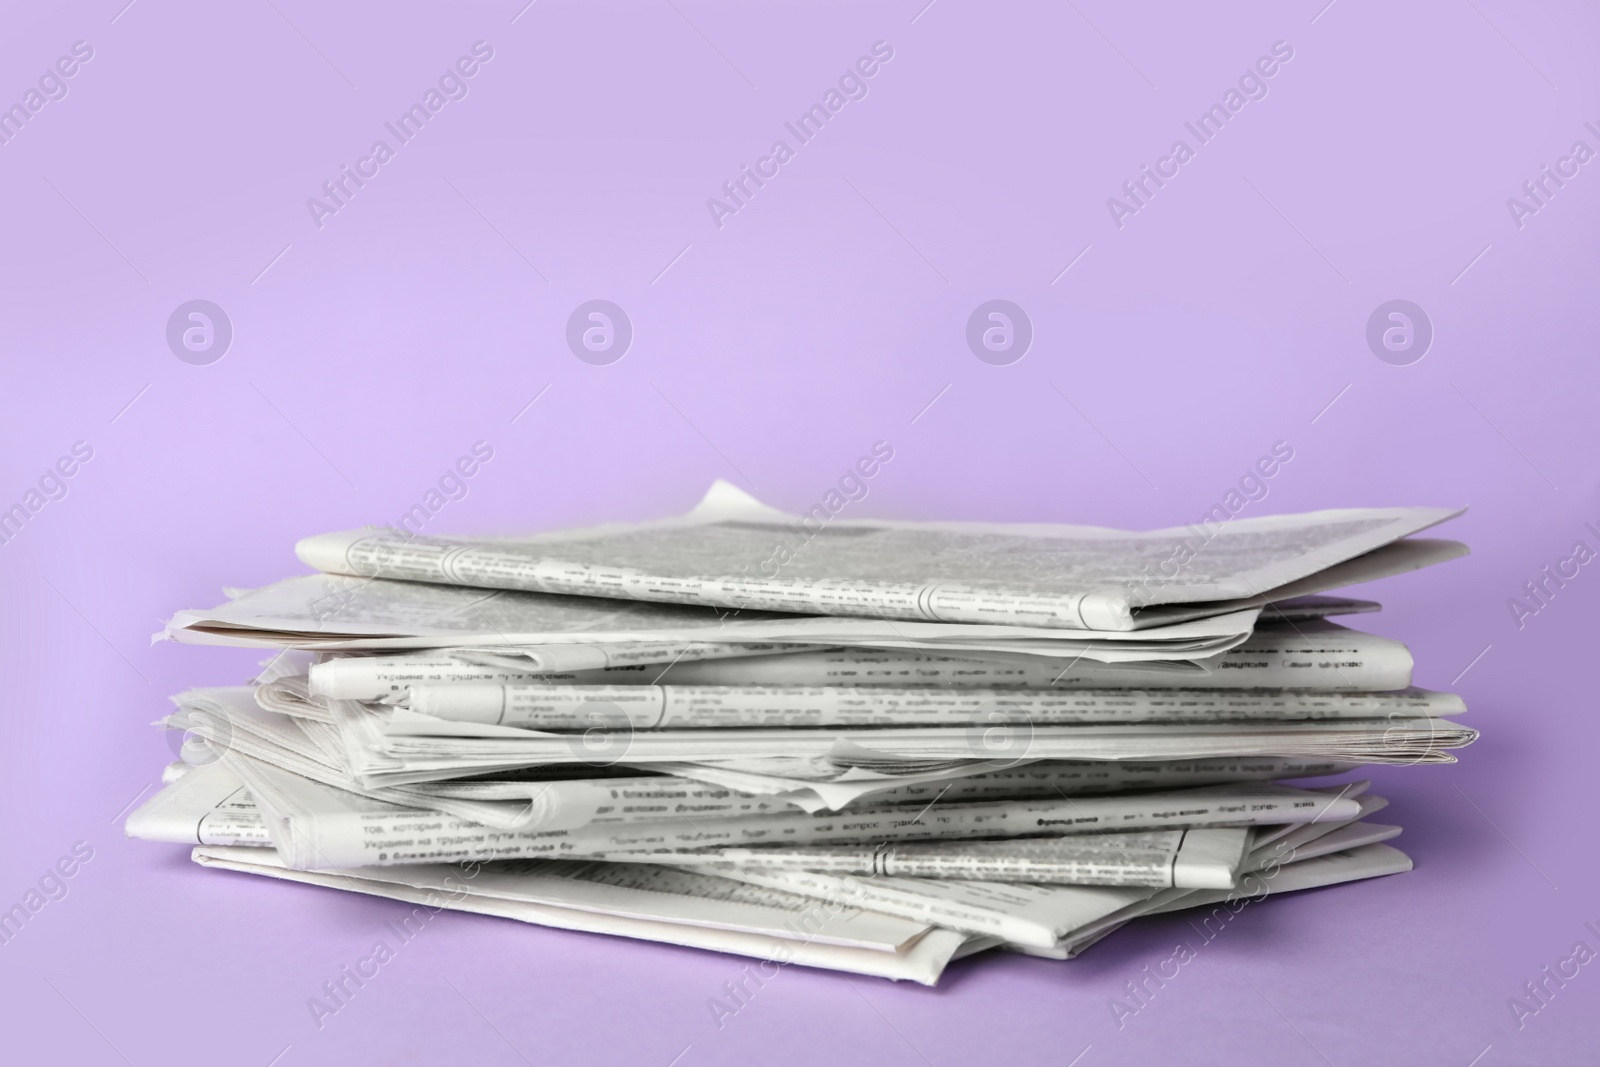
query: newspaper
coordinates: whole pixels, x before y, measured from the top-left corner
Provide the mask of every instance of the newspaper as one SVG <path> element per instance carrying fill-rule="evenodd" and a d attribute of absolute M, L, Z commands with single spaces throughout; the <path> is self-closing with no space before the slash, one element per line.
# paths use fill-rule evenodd
<path fill-rule="evenodd" d="M 928 804 L 936 799 L 969 799 L 1067 795 L 1181 787 L 1243 781 L 1306 778 L 1344 773 L 1359 768 L 1357 763 L 1289 757 L 1260 757 L 1161 761 L 1043 761 L 989 768 L 979 764 L 929 773 L 869 778 L 836 773 L 827 782 L 756 773 L 725 764 L 664 764 L 657 767 L 676 775 L 722 785 L 745 793 L 774 795 L 808 811 L 842 810 L 865 799 L 878 803 Z"/>
<path fill-rule="evenodd" d="M 326 698 L 312 691 L 308 675 L 279 675 L 265 681 L 258 678 L 253 690 L 253 700 L 263 709 L 296 718 L 313 720 L 331 724 L 337 720 Z"/>
<path fill-rule="evenodd" d="M 1057 886 L 897 877 L 864 877 L 814 872 L 750 867 L 730 863 L 701 868 L 752 884 L 826 898 L 850 900 L 873 910 L 998 939 L 1032 953 L 1065 956 L 1141 913 L 1144 907 L 1159 907 L 1183 898 L 1190 891 L 1127 886 Z M 1356 801 L 1348 796 L 1340 798 L 1354 814 L 1348 820 L 1303 824 L 1304 841 L 1351 826 L 1360 810 Z M 1254 852 L 1242 866 L 1253 871 L 1273 862 L 1280 871 L 1295 866 L 1292 853 L 1265 858 Z M 1362 787 L 1355 785 L 1333 791 L 1357 792 Z"/>
<path fill-rule="evenodd" d="M 1410 537 L 1391 543 L 1256 596 L 1222 602 L 1173 604 L 1136 608 L 1134 614 L 1138 626 L 1159 626 L 1212 614 L 1225 608 L 1266 607 L 1266 617 L 1281 619 L 1305 617 L 1300 605 L 1316 602 L 1324 592 L 1394 576 L 1464 557 L 1470 553 L 1467 546 L 1457 541 Z M 1317 613 L 1324 615 L 1351 613 L 1335 608 Z"/>
<path fill-rule="evenodd" d="M 1159 793 L 932 805 L 913 817 L 904 807 L 869 808 L 838 815 L 772 814 L 738 817 L 677 818 L 651 822 L 595 824 L 572 830 L 514 833 L 390 804 L 324 785 L 234 753 L 225 759 L 253 794 L 280 855 L 291 868 L 330 868 L 485 859 L 586 856 L 598 858 L 628 852 L 659 854 L 687 848 L 741 847 L 779 841 L 789 844 L 872 843 L 959 838 L 988 838 L 1173 828 L 1200 828 L 1284 822 L 1338 821 L 1355 815 L 1354 800 L 1284 786 L 1250 783 Z"/>
<path fill-rule="evenodd" d="M 543 680 L 569 684 L 616 684 L 630 677 L 644 683 L 723 685 L 934 685 L 950 687 L 1027 688 L 1134 688 L 1138 687 L 1338 689 L 1373 692 L 1403 689 L 1412 683 L 1413 657 L 1403 643 L 1321 620 L 1292 623 L 1263 621 L 1244 643 L 1212 659 L 1109 664 L 1082 658 L 1070 662 L 1023 655 L 955 655 L 916 650 L 836 649 L 754 657 L 745 660 L 673 665 L 663 672 L 639 669 L 587 673 L 579 676 Z M 535 682 L 540 678 L 493 680 L 500 684 Z"/>
<path fill-rule="evenodd" d="M 996 947 L 1068 959 L 1137 917 L 1195 907 L 1202 923 L 1270 893 L 1408 869 L 1364 782 L 1309 789 L 1282 780 L 1342 773 L 1362 764 L 1444 763 L 1478 735 L 1451 719 L 1466 709 L 1458 696 L 1411 688 L 1412 657 L 1404 645 L 1329 621 L 1378 607 L 1329 592 L 1459 557 L 1465 547 L 1415 534 L 1454 514 L 1440 509 L 1369 509 L 1237 520 L 1223 509 L 1191 528 L 1140 533 L 1081 527 L 842 520 L 833 506 L 792 519 L 722 486 L 687 518 L 511 539 L 422 538 L 380 529 L 310 538 L 297 550 L 319 573 L 227 595 L 225 605 L 176 614 L 165 635 L 185 642 L 271 649 L 252 686 L 185 692 L 162 724 L 186 735 L 160 789 L 126 818 L 130 836 L 186 844 L 201 864 L 414 902 L 407 924 L 452 909 L 738 952 L 932 984 L 951 960 Z"/>
<path fill-rule="evenodd" d="M 1262 623 L 1242 644 L 1218 656 L 1190 660 L 1111 663 L 1003 653 L 951 655 L 930 651 L 859 648 L 804 649 L 731 658 L 574 671 L 518 670 L 513 648 L 501 655 L 485 649 L 432 650 L 385 656 L 335 655 L 309 667 L 309 688 L 313 698 L 373 701 L 400 698 L 414 685 L 562 685 L 861 686 L 1030 689 L 1175 687 L 1217 689 L 1292 689 L 1379 692 L 1405 689 L 1411 681 L 1414 658 L 1403 643 L 1321 620 Z M 300 713 L 327 718 L 326 710 L 308 709 Z"/>
<path fill-rule="evenodd" d="M 394 761 L 376 757 L 364 747 L 365 740 L 350 738 L 325 722 L 290 717 L 258 707 L 245 688 L 191 690 L 174 698 L 179 710 L 162 722 L 167 728 L 189 732 L 184 755 L 204 764 L 231 750 L 315 780 L 391 802 L 435 810 L 502 828 L 530 828 L 544 817 L 546 802 L 565 789 L 544 784 L 569 779 L 613 779 L 655 773 L 716 785 L 811 810 L 842 807 L 859 797 L 906 783 L 929 782 L 1016 766 L 1017 760 L 951 760 L 913 765 L 763 758 L 709 763 L 662 763 L 639 768 L 601 758 L 602 752 L 589 753 L 595 762 L 548 764 L 513 763 L 486 771 L 479 767 L 440 772 L 395 772 Z M 1327 761 L 1311 761 L 1305 773 L 1316 774 Z M 332 707 L 356 708 L 361 706 L 339 702 Z"/>
<path fill-rule="evenodd" d="M 610 663 L 668 662 L 746 654 L 742 646 L 767 646 L 749 651 L 771 651 L 775 645 L 904 646 L 950 652 L 1006 651 L 1114 662 L 1197 659 L 1219 654 L 1245 640 L 1260 615 L 1260 607 L 1217 613 L 1134 632 L 1074 630 L 1024 625 L 978 624 L 794 615 L 582 596 L 470 589 L 434 584 L 320 575 L 287 579 L 257 590 L 237 591 L 228 602 L 213 608 L 180 611 L 170 620 L 162 636 L 188 643 L 337 650 L 512 646 L 531 649 L 554 669 Z M 579 646 L 564 652 L 551 646 Z"/>
<path fill-rule="evenodd" d="M 659 863 L 722 863 L 856 873 L 1079 884 L 1230 887 L 1250 839 L 1240 828 L 1147 832 L 1097 829 L 1119 816 L 1123 824 L 1149 818 L 1155 803 L 1185 805 L 1183 819 L 1193 821 L 1199 804 L 1222 794 L 1238 801 L 1240 792 L 1226 788 L 1140 798 L 1104 798 L 1100 804 L 1068 802 L 1076 835 L 1004 841 L 966 841 L 860 849 L 795 847 L 635 850 L 638 859 Z M 195 770 L 142 806 L 127 820 L 128 835 L 153 840 L 210 844 L 276 844 L 291 867 L 344 867 L 391 861 L 385 851 L 354 853 L 350 838 L 373 839 L 377 850 L 411 847 L 418 833 L 470 835 L 471 827 L 446 825 L 391 806 L 371 805 L 254 766 L 245 777 L 277 806 L 263 810 L 241 793 L 239 765 L 231 760 Z M 484 834 L 460 856 L 412 857 L 413 862 L 504 856 L 504 837 Z M 1355 811 L 1351 801 L 1335 796 L 1333 804 L 1297 812 L 1294 818 L 1347 818 Z M 1242 793 L 1253 805 L 1283 799 L 1279 790 Z M 360 830 L 354 835 L 328 823 L 358 813 Z M 718 834 L 718 823 L 688 818 L 688 829 Z M 934 824 L 923 813 L 889 826 L 891 833 L 906 825 Z M 987 805 L 983 810 L 991 820 L 1009 816 L 1005 805 Z M 883 812 L 870 812 L 851 822 L 851 830 Z M 957 818 L 956 832 L 966 832 L 975 820 Z M 1295 791 L 1300 801 L 1320 799 L 1313 794 Z M 627 861 L 627 852 L 602 857 Z"/>
<path fill-rule="evenodd" d="M 172 717 L 174 724 L 218 739 L 220 751 L 235 752 L 323 784 L 388 803 L 434 811 L 503 830 L 569 829 L 594 823 L 652 821 L 667 817 L 736 816 L 798 810 L 801 806 L 782 796 L 753 795 L 701 781 L 664 775 L 641 776 L 625 767 L 612 774 L 580 765 L 543 770 L 535 779 L 523 775 L 513 780 L 453 782 L 368 788 L 357 781 L 324 731 L 322 745 L 306 729 L 307 725 L 252 705 L 246 688 L 191 690 L 175 698 L 180 710 Z"/>
<path fill-rule="evenodd" d="M 745 869 L 798 870 L 847 875 L 951 879 L 1040 884 L 1139 886 L 1231 889 L 1251 839 L 1245 827 L 1143 832 L 1105 832 L 1057 838 L 811 847 L 726 848 L 650 855 L 651 861 L 690 865 L 733 863 Z"/>
<path fill-rule="evenodd" d="M 808 811 L 841 809 L 870 796 L 874 803 L 926 803 L 938 796 L 969 798 L 1069 794 L 1327 775 L 1353 769 L 1357 764 L 1295 758 L 1215 759 L 1146 762 L 1052 761 L 982 760 L 966 760 L 923 771 L 885 773 L 854 764 L 806 761 L 755 760 L 768 774 L 732 761 L 654 764 L 660 775 L 631 782 L 627 764 L 534 767 L 509 772 L 509 777 L 464 782 L 447 780 L 366 790 L 355 778 L 337 745 L 332 752 L 319 749 L 299 724 L 259 713 L 241 689 L 213 689 L 180 694 L 178 722 L 186 726 L 208 718 L 213 724 L 202 730 L 231 744 L 235 735 L 230 720 L 238 719 L 240 747 L 249 755 L 322 782 L 400 804 L 444 811 L 508 830 L 554 826 L 556 819 L 604 818 L 628 818 L 658 802 L 672 803 L 675 810 L 706 813 L 719 804 L 739 805 L 739 811 L 768 810 L 749 804 L 750 797 L 761 797 Z M 690 782 L 709 783 L 720 791 L 694 793 L 684 788 Z M 294 752 L 306 751 L 315 764 L 298 763 Z M 313 728 L 331 746 L 334 738 L 319 727 Z"/>
<path fill-rule="evenodd" d="M 398 727 L 391 718 L 403 711 L 337 701 L 341 714 L 336 741 L 323 745 L 336 750 L 342 773 L 366 789 L 444 781 L 477 775 L 537 773 L 581 777 L 602 767 L 635 766 L 766 795 L 810 788 L 816 800 L 790 797 L 805 806 L 840 807 L 854 796 L 893 784 L 957 777 L 1046 758 L 1152 761 L 1234 757 L 1284 757 L 1350 762 L 1450 762 L 1449 749 L 1469 742 L 1477 735 L 1447 720 L 1425 719 L 1197 726 L 1146 724 L 1018 729 L 986 726 L 971 730 L 888 728 L 858 734 L 863 744 L 841 731 L 724 731 L 539 733 L 485 725 L 448 723 L 421 715 Z M 234 710 L 242 729 L 232 730 L 227 716 L 201 706 L 194 707 L 181 724 L 223 747 L 241 748 L 273 763 L 283 760 L 252 750 L 254 725 L 249 709 Z M 442 729 L 499 736 L 428 737 Z M 709 756 L 685 747 L 702 744 L 714 732 Z M 304 729 L 330 730 L 324 723 L 301 722 Z M 422 730 L 412 736 L 390 736 L 390 730 Z M 320 775 L 290 766 L 311 778 Z"/>
<path fill-rule="evenodd" d="M 1199 917 L 1198 931 L 1218 928 L 1245 906 L 1276 894 L 1317 888 L 1411 871 L 1413 863 L 1403 851 L 1367 838 L 1392 838 L 1391 827 L 1367 827 L 1357 823 L 1329 834 L 1341 836 L 1331 844 L 1346 844 L 1345 848 L 1323 854 L 1299 856 L 1243 877 L 1244 885 L 1232 891 L 1170 889 L 1088 925 L 1049 947 L 1009 945 L 1003 947 L 1031 955 L 1068 960 L 1135 918 L 1146 915 L 1211 907 L 1211 911 Z"/>
<path fill-rule="evenodd" d="M 495 914 L 553 926 L 626 935 L 932 984 L 947 961 L 1001 941 L 996 934 L 971 936 L 963 926 L 1018 934 L 1009 947 L 1042 955 L 1070 956 L 1137 913 L 1263 895 L 1408 869 L 1403 853 L 1365 842 L 1391 837 L 1395 828 L 1332 822 L 1300 825 L 1276 836 L 1274 876 L 1235 892 L 1192 893 L 1137 887 L 1040 886 L 898 878 L 825 877 L 807 883 L 804 897 L 774 886 L 775 897 L 741 898 L 730 891 L 727 872 L 683 871 L 682 881 L 660 878 L 666 868 L 637 864 L 559 861 L 465 862 L 459 866 L 423 865 L 312 872 L 287 871 L 270 848 L 196 848 L 195 859 L 203 864 L 380 895 L 426 905 L 430 912 L 403 919 L 406 928 L 443 908 Z M 785 877 L 785 872 L 740 872 L 735 882 Z M 904 925 L 900 930 L 884 924 L 897 910 Z M 1267 856 L 1257 847 L 1246 864 L 1261 864 Z M 194 778 L 213 768 L 199 768 L 183 777 Z M 1326 831 L 1325 845 L 1313 840 Z"/>
<path fill-rule="evenodd" d="M 735 862 L 754 867 L 778 867 L 852 873 L 961 878 L 1039 883 L 1177 886 L 1204 888 L 1230 887 L 1250 839 L 1244 828 L 1142 832 L 1109 832 L 1071 837 L 990 842 L 962 842 L 855 849 L 847 848 L 716 849 L 641 855 L 644 860 L 682 864 Z M 190 844 L 271 846 L 267 822 L 231 767 L 217 763 L 195 769 L 180 788 L 166 788 L 130 816 L 125 827 L 128 836 L 147 840 Z M 629 860 L 629 853 L 607 858 Z"/>
<path fill-rule="evenodd" d="M 174 843 L 271 846 L 272 840 L 265 818 L 241 779 L 232 760 L 193 766 L 180 765 L 184 773 L 164 775 L 164 787 L 130 815 L 124 827 L 129 837 Z M 617 804 L 581 804 L 583 817 L 494 825 L 479 823 L 490 828 L 520 830 L 544 828 L 549 824 L 578 826 L 631 821 L 657 822 L 664 818 L 692 818 L 707 806 L 722 814 L 751 814 L 792 809 L 777 803 L 729 806 L 711 804 L 658 802 L 662 790 L 655 785 L 677 781 L 669 778 L 617 779 L 611 792 L 621 798 Z M 416 811 L 422 805 L 410 806 L 397 801 L 406 791 L 363 792 L 323 781 L 327 785 L 401 810 Z M 599 783 L 581 782 L 532 783 L 534 789 L 545 789 L 553 793 L 575 786 L 602 793 Z M 627 799 L 637 791 L 652 794 L 648 799 Z M 635 782 L 647 788 L 638 790 L 630 787 Z M 724 796 L 735 796 L 730 791 L 716 790 Z M 692 789 L 696 783 L 680 783 Z"/>
<path fill-rule="evenodd" d="M 1369 822 L 1370 816 L 1388 806 L 1385 799 L 1366 792 L 1367 783 L 1359 782 L 1337 787 L 1342 795 L 1356 799 L 1361 809 L 1356 820 L 1340 824 L 1286 824 L 1279 827 L 1254 827 L 1251 849 L 1242 866 L 1247 875 L 1233 891 L 1208 894 L 1182 888 L 1172 888 L 1160 891 L 1076 930 L 1049 952 L 1027 951 L 1066 959 L 1135 918 L 1223 900 L 1234 901 L 1247 897 L 1259 899 L 1270 892 L 1281 866 L 1389 840 L 1398 835 L 1401 828 Z"/>
<path fill-rule="evenodd" d="M 430 907 L 498 915 L 566 929 L 582 929 L 739 953 L 772 960 L 933 983 L 950 959 L 999 940 L 930 927 L 930 920 L 901 920 L 922 931 L 892 950 L 878 949 L 866 927 L 838 937 L 828 924 L 838 916 L 886 918 L 881 912 L 862 912 L 852 904 L 872 895 L 875 882 L 949 889 L 949 900 L 923 896 L 923 910 L 955 922 L 970 911 L 969 925 L 1013 929 L 1031 941 L 1044 941 L 1034 934 L 1063 931 L 1048 944 L 1013 942 L 1005 947 L 1048 957 L 1067 958 L 1129 920 L 1130 909 L 1163 894 L 1144 888 L 1099 888 L 1095 886 L 1017 886 L 835 878 L 839 888 L 804 897 L 773 888 L 774 898 L 757 901 L 726 902 L 725 877 L 685 871 L 704 880 L 670 887 L 665 900 L 657 883 L 646 881 L 659 867 L 562 861 L 514 861 L 456 867 L 388 867 L 347 872 L 297 872 L 283 868 L 268 848 L 196 848 L 194 860 L 206 865 L 384 896 Z M 1358 845 L 1325 856 L 1287 857 L 1271 877 L 1234 893 L 1171 892 L 1166 910 L 1211 902 L 1233 905 L 1270 895 L 1410 870 L 1405 854 L 1383 845 Z M 1361 824 L 1342 825 L 1328 835 L 1335 842 L 1366 838 Z M 751 923 L 746 911 L 750 903 L 779 912 Z M 686 916 L 684 897 L 711 904 Z M 900 931 L 885 928 L 876 945 L 891 944 Z M 764 925 L 758 937 L 744 937 L 744 923 Z M 476 871 L 499 878 L 478 883 Z M 583 875 L 609 875 L 593 884 Z M 1123 917 L 1108 924 L 1103 918 L 1121 912 Z"/>
<path fill-rule="evenodd" d="M 931 803 L 1069 796 L 1319 776 L 1348 772 L 1353 765 L 1323 761 L 1273 760 L 1211 760 L 1148 764 L 1041 763 L 954 779 L 918 780 L 904 786 L 883 778 L 866 784 L 871 789 L 849 790 L 846 800 L 831 806 L 794 780 L 781 782 L 786 791 L 763 796 L 715 786 L 697 791 L 695 781 L 665 776 L 555 781 L 474 781 L 368 791 L 334 773 L 310 780 L 392 804 L 451 815 L 495 829 L 523 832 L 603 823 L 766 813 L 793 809 L 815 812 L 868 800 L 875 806 L 902 805 L 919 813 Z M 222 762 L 178 763 L 163 771 L 163 788 L 128 817 L 128 836 L 161 841 L 208 844 L 267 844 L 271 840 L 254 802 L 232 769 Z M 255 759 L 285 769 L 284 753 L 253 746 L 242 749 Z"/>
<path fill-rule="evenodd" d="M 1327 824 L 1302 824 L 1287 823 L 1274 826 L 1258 826 L 1253 829 L 1249 869 L 1257 869 L 1273 858 L 1281 860 L 1296 844 L 1323 836 L 1332 831 Z M 1370 792 L 1371 782 L 1366 779 L 1310 788 L 1314 791 L 1355 800 L 1359 809 L 1354 820 L 1364 820 L 1388 806 L 1388 800 Z M 1307 827 L 1312 825 L 1316 828 L 1308 834 Z"/>
<path fill-rule="evenodd" d="M 125 826 L 126 836 L 147 840 L 189 844 L 270 847 L 270 835 L 255 803 L 236 773 L 217 762 L 191 770 L 172 781 L 128 816 Z"/>
<path fill-rule="evenodd" d="M 193 861 L 207 867 L 271 877 L 402 901 L 418 906 L 388 929 L 406 940 L 443 909 L 499 917 L 555 928 L 608 934 L 737 954 L 761 960 L 768 978 L 789 963 L 933 985 L 969 936 L 863 911 L 847 905 L 743 885 L 719 877 L 655 867 L 561 861 L 515 861 L 459 867 L 446 865 L 312 873 L 285 868 L 270 849 L 201 847 L 193 850 Z"/>
<path fill-rule="evenodd" d="M 958 726 L 1055 725 L 1149 722 L 1157 723 L 1292 720 L 1418 718 L 1465 712 L 1463 701 L 1456 695 L 1412 688 L 1392 693 L 1305 692 L 1276 690 L 1086 689 L 1039 693 L 1000 689 L 966 689 L 863 687 L 641 685 L 608 686 L 454 684 L 413 686 L 403 703 L 414 712 L 438 718 L 538 730 L 623 730 L 928 725 Z"/>
<path fill-rule="evenodd" d="M 1074 931 L 1150 897 L 1159 890 L 1130 886 L 1038 886 L 1019 883 L 899 878 L 875 878 L 741 867 L 729 864 L 708 869 L 722 876 L 750 884 L 825 899 L 847 900 L 861 907 L 978 936 L 994 937 L 1009 944 L 1051 950 Z"/>
<path fill-rule="evenodd" d="M 1133 630 L 1135 608 L 1250 599 L 1380 548 L 1461 513 L 1435 508 L 1354 509 L 1243 519 L 1224 516 L 1214 524 L 1139 533 L 1092 527 L 1009 524 L 900 522 L 786 516 L 719 481 L 696 509 L 684 518 L 553 533 L 514 541 L 426 538 L 375 528 L 308 538 L 295 547 L 302 561 L 325 572 L 463 586 L 828 615 L 1091 630 Z"/>
<path fill-rule="evenodd" d="M 579 763 L 603 760 L 633 764 L 779 756 L 889 761 L 964 759 L 1175 759 L 1214 756 L 1296 755 L 1381 762 L 1451 762 L 1448 750 L 1472 743 L 1477 733 L 1446 719 L 1414 717 L 1296 722 L 1146 723 L 1058 726 L 997 726 L 979 719 L 966 727 L 854 727 L 823 729 L 615 730 L 593 729 L 565 734 L 435 718 L 398 707 L 378 708 L 358 705 L 339 721 L 367 761 L 361 771 L 378 775 L 385 769 L 406 770 L 487 768 L 518 763 Z"/>

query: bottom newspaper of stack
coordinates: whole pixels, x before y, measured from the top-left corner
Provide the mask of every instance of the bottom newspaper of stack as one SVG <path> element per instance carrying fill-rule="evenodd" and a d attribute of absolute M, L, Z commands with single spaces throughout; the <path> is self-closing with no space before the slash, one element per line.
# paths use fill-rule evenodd
<path fill-rule="evenodd" d="M 934 985 L 950 961 L 992 948 L 1067 960 L 1135 917 L 1200 908 L 1202 923 L 1224 922 L 1254 899 L 1410 870 L 1411 859 L 1386 843 L 1400 828 L 1368 820 L 1386 804 L 1361 781 L 1306 787 L 1284 783 L 1348 773 L 1367 763 L 1445 762 L 1476 734 L 1441 717 L 1464 710 L 1456 696 L 1409 688 L 1380 692 L 1264 690 L 813 687 L 563 684 L 476 667 L 443 679 L 428 652 L 384 657 L 325 657 L 309 670 L 283 656 L 251 687 L 187 691 L 162 725 L 187 737 L 159 792 L 128 817 L 130 836 L 191 845 L 199 865 L 369 894 L 414 905 L 408 924 L 448 909 L 754 956 L 764 972 L 793 963 Z M 423 666 L 384 700 L 339 698 L 352 669 L 394 673 Z"/>

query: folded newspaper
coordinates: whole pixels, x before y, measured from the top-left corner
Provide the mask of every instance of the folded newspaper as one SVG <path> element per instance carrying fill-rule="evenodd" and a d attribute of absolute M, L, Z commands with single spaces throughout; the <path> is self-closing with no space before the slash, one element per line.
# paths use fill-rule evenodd
<path fill-rule="evenodd" d="M 302 561 L 323 572 L 465 586 L 825 615 L 1118 632 L 1231 612 L 1299 592 L 1320 573 L 1367 556 L 1461 513 L 1441 508 L 1342 509 L 1297 515 L 1223 520 L 1142 533 L 1093 527 L 1016 524 L 899 522 L 838 519 L 831 514 L 785 515 L 719 480 L 696 509 L 682 518 L 551 533 L 519 540 L 422 538 L 391 527 L 309 537 L 295 547 Z"/>
<path fill-rule="evenodd" d="M 1348 774 L 1365 765 L 1447 763 L 1478 735 L 1451 719 L 1467 710 L 1460 696 L 1412 687 L 1412 656 L 1403 644 L 1333 621 L 1379 610 L 1337 590 L 1459 557 L 1464 545 L 1414 535 L 1459 513 L 1435 508 L 1350 509 L 1244 520 L 1220 512 L 1186 528 L 1137 533 L 1091 527 L 845 520 L 823 508 L 788 517 L 721 482 L 685 517 L 516 538 L 430 538 L 386 528 L 309 537 L 295 551 L 315 571 L 173 616 L 164 638 L 274 650 L 252 685 L 184 691 L 159 724 L 184 738 L 160 790 L 127 818 L 130 836 L 191 846 L 198 865 L 406 901 L 417 925 L 443 910 L 643 939 L 932 985 L 953 961 L 995 949 L 1068 960 L 1136 918 L 1187 908 L 1229 913 L 1271 894 L 1403 872 L 1411 861 L 1387 843 L 1400 829 L 1370 820 L 1386 803 Z"/>

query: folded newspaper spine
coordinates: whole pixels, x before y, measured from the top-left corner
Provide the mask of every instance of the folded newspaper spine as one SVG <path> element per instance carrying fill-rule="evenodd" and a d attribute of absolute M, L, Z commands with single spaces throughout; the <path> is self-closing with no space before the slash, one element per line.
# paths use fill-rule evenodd
<path fill-rule="evenodd" d="M 615 564 L 593 564 L 461 542 L 399 537 L 379 529 L 314 536 L 295 545 L 301 561 L 327 573 L 486 588 L 702 605 L 712 607 L 944 622 L 1033 626 L 1068 629 L 1122 631 L 1134 629 L 1131 603 L 1123 594 L 1107 592 L 1041 594 L 1022 588 L 986 588 L 954 582 L 910 583 L 845 579 L 778 579 L 735 575 L 675 578 Z"/>
<path fill-rule="evenodd" d="M 729 848 L 644 854 L 619 853 L 610 858 L 691 866 L 732 862 L 745 869 L 810 871 L 835 874 L 1049 884 L 1170 887 L 1231 889 L 1250 840 L 1246 828 L 1231 828 L 1089 835 L 1044 839 L 914 844 L 883 844 L 867 847 L 812 847 Z"/>

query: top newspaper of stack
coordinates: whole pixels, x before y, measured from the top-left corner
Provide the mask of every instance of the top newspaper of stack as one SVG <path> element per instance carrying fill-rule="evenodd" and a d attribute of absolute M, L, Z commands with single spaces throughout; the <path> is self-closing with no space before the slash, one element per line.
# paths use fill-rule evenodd
<path fill-rule="evenodd" d="M 417 537 L 404 530 L 374 528 L 309 537 L 295 547 L 301 561 L 326 573 L 464 586 L 804 614 L 1120 633 L 1211 617 L 1437 562 L 1466 552 L 1457 542 L 1403 539 L 1461 513 L 1459 509 L 1425 508 L 1346 509 L 1253 518 L 1214 515 L 1185 527 L 1143 532 L 1061 525 L 854 520 L 833 517 L 823 506 L 796 517 L 772 509 L 725 482 L 717 482 L 695 510 L 680 518 L 549 533 L 520 539 L 454 539 Z"/>

